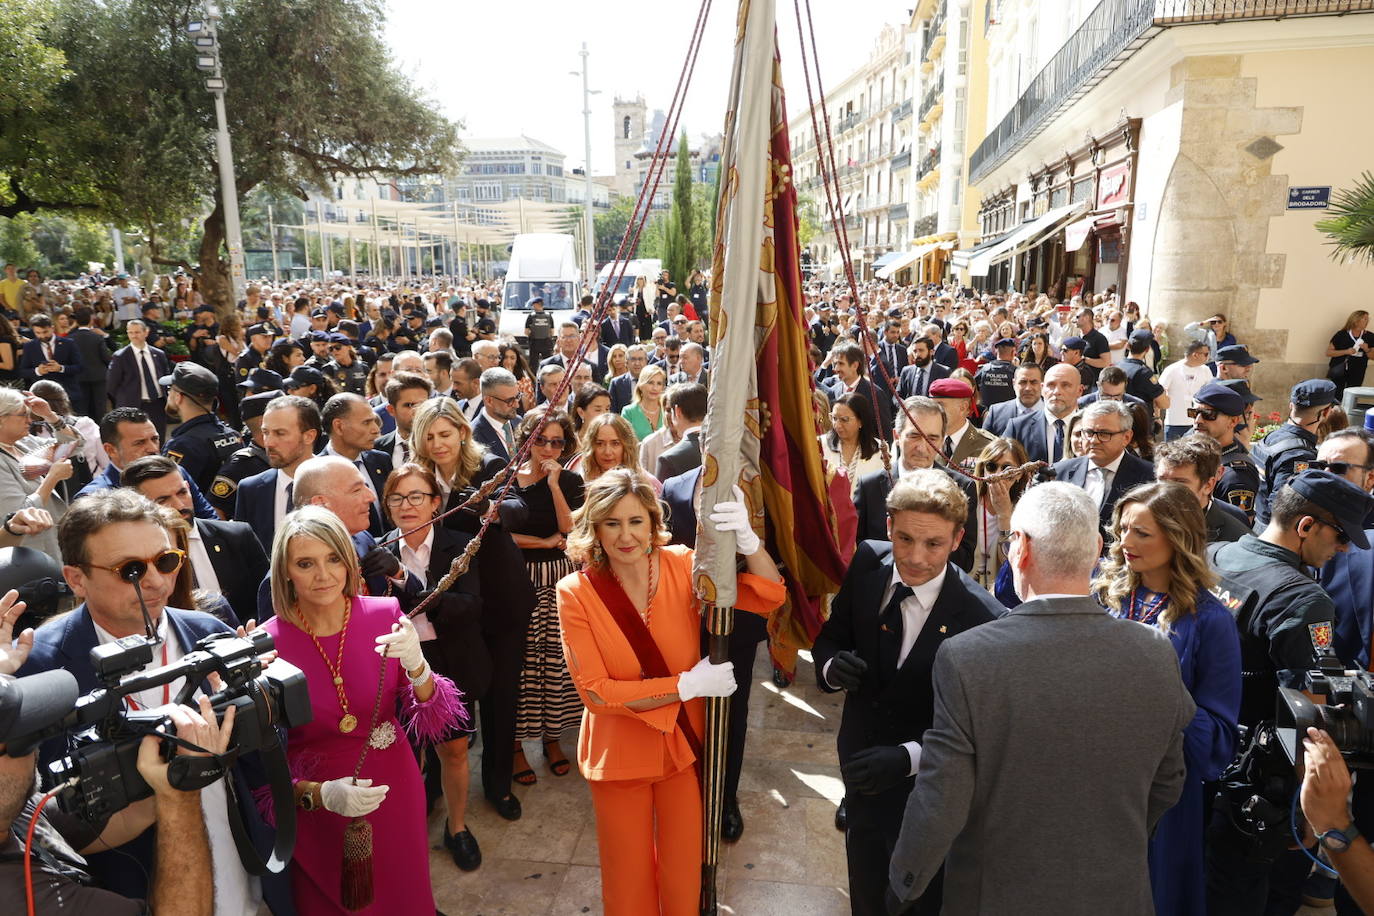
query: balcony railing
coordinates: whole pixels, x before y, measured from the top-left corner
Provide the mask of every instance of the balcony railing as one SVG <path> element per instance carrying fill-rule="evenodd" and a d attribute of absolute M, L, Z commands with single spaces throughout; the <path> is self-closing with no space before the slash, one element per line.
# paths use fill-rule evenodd
<path fill-rule="evenodd" d="M 919 181 L 940 165 L 940 148 L 936 147 L 922 157 L 917 168 L 916 180 Z"/>
<path fill-rule="evenodd" d="M 866 117 L 862 111 L 856 111 L 840 117 L 836 123 L 835 129 L 837 133 L 842 133 L 850 129 L 855 126 Z"/>
<path fill-rule="evenodd" d="M 944 76 L 943 71 L 936 80 L 935 84 L 926 94 L 922 102 L 918 112 L 918 120 L 924 121 L 926 116 L 943 95 L 944 83 Z"/>
<path fill-rule="evenodd" d="M 888 217 L 890 221 L 906 220 L 908 216 L 908 204 L 904 202 L 902 203 L 893 205 L 889 207 L 888 213 Z"/>
<path fill-rule="evenodd" d="M 912 100 L 908 98 L 899 105 L 894 112 L 893 117 L 894 123 L 900 122 L 905 119 L 911 116 L 913 109 Z"/>
<path fill-rule="evenodd" d="M 933 43 L 944 27 L 947 11 L 946 3 L 941 3 L 939 7 L 929 22 L 923 41 L 921 55 L 921 60 L 925 60 Z"/>
<path fill-rule="evenodd" d="M 891 165 L 892 170 L 895 171 L 908 167 L 911 163 L 913 157 L 909 149 L 899 153 L 892 158 Z"/>
<path fill-rule="evenodd" d="M 929 214 L 929 215 L 916 219 L 912 224 L 910 232 L 913 238 L 919 238 L 935 234 L 937 227 L 937 214 Z"/>
<path fill-rule="evenodd" d="M 1000 123 L 989 133 L 970 157 L 969 181 L 976 182 L 984 178 L 1053 121 L 1058 113 L 1097 85 L 1125 59 L 1165 28 L 1201 23 L 1322 16 L 1374 11 L 1374 0 L 1102 0 L 1035 78 Z"/>

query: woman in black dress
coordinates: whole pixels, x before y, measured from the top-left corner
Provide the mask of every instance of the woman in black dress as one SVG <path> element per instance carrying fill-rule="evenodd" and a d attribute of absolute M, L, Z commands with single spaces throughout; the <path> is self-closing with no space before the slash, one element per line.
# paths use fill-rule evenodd
<path fill-rule="evenodd" d="M 1365 310 L 1356 310 L 1350 314 L 1343 329 L 1334 334 L 1327 348 L 1326 355 L 1329 360 L 1328 378 L 1336 384 L 1338 398 L 1347 387 L 1359 387 L 1363 385 L 1370 350 L 1374 347 L 1374 333 L 1368 332 L 1369 312 Z"/>
<path fill-rule="evenodd" d="M 579 475 L 562 467 L 576 450 L 577 442 L 571 421 L 563 410 L 552 410 L 542 433 L 534 435 L 548 409 L 542 406 L 527 414 L 518 428 L 516 448 L 519 452 L 532 437 L 528 458 L 517 471 L 516 482 L 507 501 L 522 510 L 524 518 L 512 524 L 511 533 L 524 555 L 528 575 L 535 592 L 535 607 L 527 633 L 515 732 L 515 781 L 526 786 L 537 780 L 520 743 L 526 740 L 541 740 L 551 773 L 559 777 L 569 772 L 570 764 L 560 742 L 563 732 L 580 724 L 583 705 L 573 685 L 563 652 L 556 597 L 556 583 L 576 570 L 565 553 L 566 535 L 572 528 L 572 512 L 583 504 L 583 481 Z"/>

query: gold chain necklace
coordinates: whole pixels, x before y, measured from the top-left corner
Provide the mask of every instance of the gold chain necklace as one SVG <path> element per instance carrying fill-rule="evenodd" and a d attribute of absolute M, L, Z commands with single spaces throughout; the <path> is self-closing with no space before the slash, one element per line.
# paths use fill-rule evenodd
<path fill-rule="evenodd" d="M 647 628 L 651 619 L 652 603 L 656 595 L 657 581 L 657 572 L 655 558 L 652 554 L 649 558 L 649 576 L 646 606 L 643 610 L 637 610 Z M 607 560 L 607 569 L 628 597 L 628 591 L 625 587 L 624 583 Z"/>
<path fill-rule="evenodd" d="M 338 724 L 338 728 L 341 733 L 351 733 L 357 726 L 359 720 L 350 712 L 342 674 L 342 663 L 347 630 L 351 614 L 351 600 L 346 599 L 342 626 L 339 632 L 339 642 L 336 660 L 332 662 L 325 652 L 319 639 L 312 631 L 304 616 L 299 614 L 303 628 L 312 641 L 331 674 L 343 715 Z"/>

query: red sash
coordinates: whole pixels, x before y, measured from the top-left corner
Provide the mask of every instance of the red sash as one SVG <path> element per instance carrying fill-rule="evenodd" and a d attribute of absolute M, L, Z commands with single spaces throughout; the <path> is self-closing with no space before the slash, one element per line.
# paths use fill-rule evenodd
<path fill-rule="evenodd" d="M 631 647 L 640 665 L 642 675 L 649 678 L 661 678 L 674 676 L 643 620 L 619 582 L 606 568 L 598 566 L 581 572 L 592 586 L 607 608 Z M 704 755 L 703 746 L 691 723 L 685 701 L 680 703 L 677 722 L 696 758 L 695 764 L 700 778 Z"/>

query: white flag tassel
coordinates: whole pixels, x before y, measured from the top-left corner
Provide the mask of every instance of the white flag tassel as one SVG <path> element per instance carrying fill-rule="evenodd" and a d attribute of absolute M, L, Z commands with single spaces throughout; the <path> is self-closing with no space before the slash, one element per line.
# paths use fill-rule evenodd
<path fill-rule="evenodd" d="M 738 483 L 745 493 L 758 533 L 763 536 L 761 500 L 758 478 L 760 408 L 756 385 L 757 350 L 765 334 L 756 327 L 756 314 L 776 304 L 772 266 L 773 233 L 764 223 L 765 197 L 769 188 L 771 111 L 781 91 L 776 59 L 775 0 L 740 0 L 733 72 L 724 133 L 719 204 L 710 298 L 711 372 L 707 414 L 701 434 L 703 468 L 694 569 L 695 592 L 703 602 L 730 609 L 736 600 L 735 536 L 717 532 L 702 523 L 716 503 L 732 499 L 732 486 Z"/>

